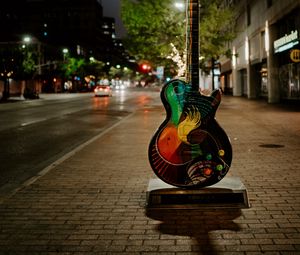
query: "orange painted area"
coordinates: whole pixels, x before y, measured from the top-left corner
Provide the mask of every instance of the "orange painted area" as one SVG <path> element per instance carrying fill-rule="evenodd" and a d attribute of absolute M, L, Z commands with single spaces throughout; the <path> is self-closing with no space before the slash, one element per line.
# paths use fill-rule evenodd
<path fill-rule="evenodd" d="M 203 174 L 207 176 L 210 176 L 213 172 L 214 171 L 210 168 L 206 168 L 203 170 Z"/>
<path fill-rule="evenodd" d="M 164 129 L 159 136 L 157 144 L 160 155 L 166 160 L 174 164 L 179 164 L 183 163 L 182 160 L 181 156 L 179 153 L 179 147 L 182 143 L 178 136 L 177 129 L 174 125 L 169 125 L 164 128 Z"/>

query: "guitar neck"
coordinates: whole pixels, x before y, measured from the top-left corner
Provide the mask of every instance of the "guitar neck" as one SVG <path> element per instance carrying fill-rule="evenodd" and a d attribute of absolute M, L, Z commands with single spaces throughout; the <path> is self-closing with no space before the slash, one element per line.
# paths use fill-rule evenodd
<path fill-rule="evenodd" d="M 187 22 L 186 44 L 187 52 L 186 81 L 191 84 L 193 89 L 199 90 L 199 5 L 198 0 L 187 0 L 186 12 Z"/>

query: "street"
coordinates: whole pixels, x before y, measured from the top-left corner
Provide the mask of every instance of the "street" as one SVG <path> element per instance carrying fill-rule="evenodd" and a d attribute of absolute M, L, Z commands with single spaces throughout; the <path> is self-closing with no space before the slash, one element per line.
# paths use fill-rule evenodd
<path fill-rule="evenodd" d="M 101 132 L 101 128 L 88 134 L 96 138 L 84 146 L 79 146 L 75 152 L 21 187 L 10 196 L 5 197 L 0 205 L 0 254 L 68 254 L 73 255 L 84 254 L 88 255 L 111 254 L 187 254 L 194 255 L 207 254 L 236 255 L 273 254 L 278 255 L 299 254 L 300 246 L 300 225 L 299 182 L 300 120 L 299 107 L 268 104 L 264 101 L 250 100 L 241 97 L 223 96 L 221 104 L 216 116 L 218 121 L 230 137 L 233 149 L 233 162 L 227 175 L 240 178 L 245 185 L 249 196 L 250 208 L 244 209 L 234 208 L 186 210 L 179 209 L 149 210 L 145 209 L 147 187 L 150 179 L 155 178 L 147 158 L 147 149 L 153 133 L 165 118 L 164 110 L 159 98 L 159 93 L 141 90 L 119 99 L 117 96 L 96 99 L 96 105 L 104 103 L 107 99 L 113 101 L 105 116 L 115 116 L 113 109 L 125 111 L 124 115 L 118 114 L 119 121 L 111 122 Z M 70 115 L 78 121 L 81 111 L 89 112 L 83 109 Z M 94 121 L 84 127 L 94 126 L 98 119 L 97 113 Z M 87 96 L 86 101 L 95 100 Z M 48 143 L 41 147 L 49 148 Z M 66 117 L 68 121 L 76 122 Z"/>
<path fill-rule="evenodd" d="M 0 13 L 0 184 L 0 255 L 260 255 L 300 255 L 300 0 L 273 1 L 227 0 L 214 1 L 194 0 L 147 1 L 137 0 L 105 0 L 65 1 L 33 0 L 29 1 L 3 0 Z"/>
<path fill-rule="evenodd" d="M 0 117 L 1 121 L 0 132 L 0 146 L 1 150 L 0 159 L 0 197 L 7 195 L 16 189 L 23 183 L 46 167 L 77 147 L 108 128 L 129 114 L 143 103 L 146 103 L 147 98 L 151 96 L 151 92 L 135 91 L 131 90 L 121 92 L 115 91 L 113 97 L 94 97 L 93 93 L 88 93 L 41 95 L 41 99 L 37 100 L 29 100 L 20 102 L 3 104 L 0 105 Z"/>

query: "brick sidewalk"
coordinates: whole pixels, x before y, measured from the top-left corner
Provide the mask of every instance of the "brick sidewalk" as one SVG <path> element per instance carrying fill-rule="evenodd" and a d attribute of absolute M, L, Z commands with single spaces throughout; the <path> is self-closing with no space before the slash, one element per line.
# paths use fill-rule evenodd
<path fill-rule="evenodd" d="M 164 118 L 162 107 L 152 106 L 140 110 L 131 115 L 105 134 L 50 170 L 32 183 L 24 187 L 0 205 L 0 254 L 61 254 L 65 255 L 124 254 L 162 254 L 166 255 L 185 254 L 300 254 L 300 173 L 300 121 L 299 112 L 287 111 L 261 103 L 237 98 L 225 97 L 216 117 L 231 138 L 234 151 L 234 157 L 232 167 L 228 175 L 239 176 L 247 187 L 251 205 L 251 209 L 189 210 L 175 210 L 147 211 L 144 207 L 146 200 L 146 191 L 149 179 L 154 177 L 147 160 L 147 147 L 152 134 Z"/>

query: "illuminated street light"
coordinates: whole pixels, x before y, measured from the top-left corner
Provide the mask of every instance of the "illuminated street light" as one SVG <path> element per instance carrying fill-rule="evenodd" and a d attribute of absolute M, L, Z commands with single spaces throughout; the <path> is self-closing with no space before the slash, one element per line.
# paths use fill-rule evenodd
<path fill-rule="evenodd" d="M 67 48 L 65 48 L 61 51 L 65 54 L 67 54 L 69 52 Z"/>
<path fill-rule="evenodd" d="M 25 36 L 23 39 L 24 42 L 26 43 L 30 43 L 31 41 L 31 37 L 29 36 Z"/>
<path fill-rule="evenodd" d="M 181 11 L 184 11 L 185 7 L 184 3 L 182 2 L 176 2 L 175 1 L 174 6 Z"/>
<path fill-rule="evenodd" d="M 63 48 L 62 53 L 63 51 L 63 59 L 65 62 L 66 59 L 67 54 L 68 56 L 69 50 L 67 48 Z"/>
<path fill-rule="evenodd" d="M 30 36 L 25 36 L 23 39 L 24 45 L 23 43 L 22 48 L 25 49 L 26 48 L 26 44 L 27 44 L 31 43 L 31 39 L 32 40 Z"/>

